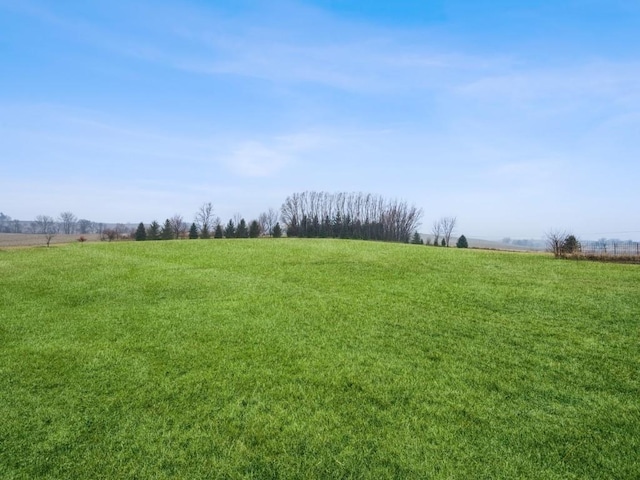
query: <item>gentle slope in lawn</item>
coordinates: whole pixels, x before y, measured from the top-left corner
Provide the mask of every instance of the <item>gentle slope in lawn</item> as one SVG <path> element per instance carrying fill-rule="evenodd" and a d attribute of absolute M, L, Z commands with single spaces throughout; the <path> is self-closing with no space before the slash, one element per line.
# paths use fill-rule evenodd
<path fill-rule="evenodd" d="M 407 245 L 329 240 L 264 239 L 77 244 L 0 252 L 0 478 L 640 478 L 640 270 L 639 266 L 557 261 L 546 255 L 488 252 Z"/>

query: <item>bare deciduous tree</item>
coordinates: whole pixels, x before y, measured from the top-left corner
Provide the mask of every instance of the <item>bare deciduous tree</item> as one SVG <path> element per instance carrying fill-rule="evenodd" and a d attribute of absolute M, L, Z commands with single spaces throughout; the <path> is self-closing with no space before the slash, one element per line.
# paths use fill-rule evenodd
<path fill-rule="evenodd" d="M 553 253 L 556 258 L 562 256 L 562 248 L 564 240 L 567 236 L 566 232 L 562 231 L 555 230 L 551 230 L 545 234 L 545 238 L 547 249 L 547 251 Z"/>
<path fill-rule="evenodd" d="M 451 235 L 456 225 L 456 217 L 443 217 L 440 221 L 441 223 L 443 236 L 447 247 L 449 247 Z"/>
<path fill-rule="evenodd" d="M 128 238 L 130 233 L 130 230 L 126 225 L 119 223 L 115 225 L 115 229 L 117 237 L 116 239 L 124 239 Z"/>
<path fill-rule="evenodd" d="M 201 234 L 202 238 L 209 238 L 215 226 L 219 221 L 214 215 L 213 206 L 211 202 L 207 202 L 202 205 L 199 209 L 196 214 L 195 222 Z"/>
<path fill-rule="evenodd" d="M 581 250 L 581 245 L 577 238 L 572 234 L 565 231 L 551 230 L 545 234 L 547 251 L 553 253 L 556 258 L 562 257 L 566 255 L 576 253 Z"/>
<path fill-rule="evenodd" d="M 176 239 L 180 238 L 186 235 L 188 228 L 181 215 L 175 213 L 169 220 L 173 234 Z"/>
<path fill-rule="evenodd" d="M 95 225 L 92 221 L 85 219 L 80 219 L 77 223 L 80 235 L 81 234 L 86 234 L 93 233 L 95 229 Z"/>
<path fill-rule="evenodd" d="M 117 229 L 115 228 L 104 228 L 101 233 L 101 240 L 107 240 L 110 242 L 118 239 L 119 238 L 119 234 Z"/>
<path fill-rule="evenodd" d="M 442 227 L 441 222 L 438 220 L 433 222 L 432 228 L 433 242 L 435 246 L 439 246 L 439 242 L 440 236 L 442 233 Z"/>
<path fill-rule="evenodd" d="M 456 225 L 456 217 L 442 217 L 433 223 L 431 232 L 434 238 L 433 239 L 434 245 L 438 246 L 440 245 L 448 247 L 450 243 L 450 239 L 453 231 Z M 439 239 L 442 235 L 442 241 Z"/>
<path fill-rule="evenodd" d="M 48 248 L 52 239 L 58 232 L 58 225 L 52 217 L 45 215 L 38 215 L 32 225 L 34 233 L 42 234 L 45 236 L 46 242 Z"/>
<path fill-rule="evenodd" d="M 240 223 L 243 218 L 241 214 L 237 212 L 235 214 L 234 212 L 232 219 L 236 228 L 238 227 Z"/>
<path fill-rule="evenodd" d="M 75 233 L 77 218 L 72 212 L 68 211 L 60 213 L 59 220 L 62 231 L 65 234 L 71 234 Z"/>
<path fill-rule="evenodd" d="M 278 215 L 277 211 L 270 207 L 269 210 L 260 214 L 258 220 L 261 230 L 263 234 L 272 235 L 273 233 L 273 228 L 278 221 Z"/>

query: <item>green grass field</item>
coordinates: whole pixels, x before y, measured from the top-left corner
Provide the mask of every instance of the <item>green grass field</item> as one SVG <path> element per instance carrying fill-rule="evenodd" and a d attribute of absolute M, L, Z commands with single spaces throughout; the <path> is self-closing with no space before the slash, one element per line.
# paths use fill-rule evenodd
<path fill-rule="evenodd" d="M 0 250 L 0 479 L 155 478 L 371 478 L 640 479 L 640 268 L 636 266 L 554 260 L 548 255 L 474 251 L 352 241 L 270 239 L 73 244 L 48 248 Z"/>

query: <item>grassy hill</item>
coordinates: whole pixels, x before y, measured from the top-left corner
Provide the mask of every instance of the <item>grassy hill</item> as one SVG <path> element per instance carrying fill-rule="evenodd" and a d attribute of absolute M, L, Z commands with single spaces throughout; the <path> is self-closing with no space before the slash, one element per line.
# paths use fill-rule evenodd
<path fill-rule="evenodd" d="M 0 478 L 636 478 L 640 476 L 640 270 L 637 266 L 561 261 L 545 255 L 434 248 L 409 245 L 326 240 L 266 239 L 72 244 L 48 248 L 0 250 Z"/>

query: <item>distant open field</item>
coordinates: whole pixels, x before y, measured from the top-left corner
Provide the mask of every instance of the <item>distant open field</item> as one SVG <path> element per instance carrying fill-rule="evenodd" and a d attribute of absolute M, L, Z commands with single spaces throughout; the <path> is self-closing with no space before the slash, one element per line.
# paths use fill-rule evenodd
<path fill-rule="evenodd" d="M 639 266 L 556 260 L 549 255 L 452 249 L 341 240 L 249 239 L 67 244 L 53 248 L 0 249 L 0 478 L 301 478 L 534 478 L 640 478 L 640 270 Z"/>
<path fill-rule="evenodd" d="M 26 234 L 0 233 L 0 248 L 15 247 L 46 246 L 46 237 L 41 234 Z M 77 234 L 56 234 L 51 240 L 50 245 L 77 242 L 82 235 L 87 241 L 99 241 L 99 234 L 87 234 L 83 235 Z"/>

